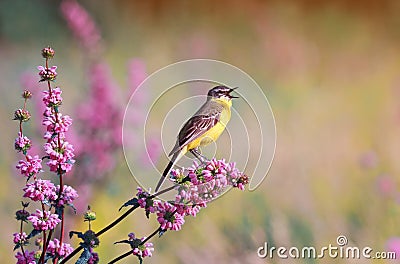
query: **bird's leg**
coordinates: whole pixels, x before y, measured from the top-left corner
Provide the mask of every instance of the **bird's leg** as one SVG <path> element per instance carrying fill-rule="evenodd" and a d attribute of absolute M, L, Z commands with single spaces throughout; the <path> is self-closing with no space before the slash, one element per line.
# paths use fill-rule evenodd
<path fill-rule="evenodd" d="M 191 149 L 190 151 L 201 163 L 205 163 L 205 161 L 208 161 L 208 158 L 201 154 L 200 150 L 198 149 L 200 148 L 193 148 L 195 149 Z"/>

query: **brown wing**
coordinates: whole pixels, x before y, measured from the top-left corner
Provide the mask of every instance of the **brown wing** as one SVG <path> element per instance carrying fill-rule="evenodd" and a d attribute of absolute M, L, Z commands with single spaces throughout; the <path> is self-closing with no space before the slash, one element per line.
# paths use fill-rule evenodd
<path fill-rule="evenodd" d="M 169 156 L 175 153 L 180 150 L 185 146 L 202 135 L 218 123 L 222 109 L 222 107 L 216 104 L 209 102 L 209 104 L 206 103 L 202 108 L 200 108 L 198 112 L 186 122 L 180 131 L 176 144 L 172 151 L 170 152 Z"/>

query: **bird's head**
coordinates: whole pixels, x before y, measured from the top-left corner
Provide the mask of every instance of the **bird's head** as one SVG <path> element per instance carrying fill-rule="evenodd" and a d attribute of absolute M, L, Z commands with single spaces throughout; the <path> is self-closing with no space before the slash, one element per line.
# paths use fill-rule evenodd
<path fill-rule="evenodd" d="M 233 98 L 239 98 L 239 97 L 231 95 L 230 93 L 236 89 L 237 89 L 237 87 L 233 88 L 231 88 L 224 86 L 217 86 L 208 91 L 208 96 L 210 97 L 218 99 L 225 99 L 230 100 Z"/>

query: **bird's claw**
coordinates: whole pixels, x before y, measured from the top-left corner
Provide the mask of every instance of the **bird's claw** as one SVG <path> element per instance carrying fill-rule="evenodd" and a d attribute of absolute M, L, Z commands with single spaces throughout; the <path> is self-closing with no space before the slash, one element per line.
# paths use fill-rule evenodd
<path fill-rule="evenodd" d="M 202 155 L 198 148 L 196 148 L 189 151 L 199 160 L 201 164 L 203 164 L 209 161 L 209 160 L 206 156 Z"/>

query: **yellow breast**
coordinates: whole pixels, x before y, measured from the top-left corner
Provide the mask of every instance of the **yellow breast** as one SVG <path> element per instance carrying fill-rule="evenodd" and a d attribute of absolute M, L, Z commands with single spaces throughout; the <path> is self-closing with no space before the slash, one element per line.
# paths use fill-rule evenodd
<path fill-rule="evenodd" d="M 232 102 L 227 100 L 221 99 L 215 99 L 217 102 L 224 106 L 224 110 L 221 113 L 219 122 L 213 127 L 203 134 L 203 135 L 189 143 L 187 147 L 188 150 L 196 148 L 199 146 L 204 146 L 209 144 L 212 142 L 216 141 L 223 132 L 225 128 L 231 117 L 231 109 Z"/>

